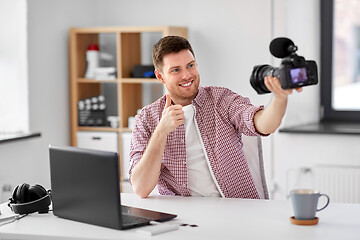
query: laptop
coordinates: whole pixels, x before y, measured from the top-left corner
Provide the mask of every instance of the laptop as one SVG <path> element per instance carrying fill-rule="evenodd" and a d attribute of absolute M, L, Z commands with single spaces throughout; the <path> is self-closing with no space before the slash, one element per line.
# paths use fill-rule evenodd
<path fill-rule="evenodd" d="M 110 152 L 72 147 L 67 147 L 49 146 L 50 166 L 53 214 L 58 217 L 115 229 L 127 229 L 140 226 L 147 225 L 152 221 L 166 221 L 177 217 L 177 215 L 126 206 L 121 205 L 121 194 L 120 194 L 118 154 L 114 152 Z"/>

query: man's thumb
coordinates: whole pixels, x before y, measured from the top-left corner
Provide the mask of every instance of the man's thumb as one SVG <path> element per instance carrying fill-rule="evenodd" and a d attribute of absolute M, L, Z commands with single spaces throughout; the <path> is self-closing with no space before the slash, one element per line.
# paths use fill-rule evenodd
<path fill-rule="evenodd" d="M 165 109 L 171 106 L 171 98 L 168 93 L 167 95 L 166 93 L 166 103 L 164 109 Z"/>

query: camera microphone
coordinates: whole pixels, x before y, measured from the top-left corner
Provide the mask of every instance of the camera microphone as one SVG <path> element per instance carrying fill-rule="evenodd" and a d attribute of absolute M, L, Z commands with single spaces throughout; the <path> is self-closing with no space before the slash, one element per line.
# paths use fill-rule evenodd
<path fill-rule="evenodd" d="M 275 38 L 275 39 L 271 41 L 269 48 L 272 55 L 278 58 L 283 58 L 287 56 L 289 56 L 289 54 L 294 52 L 297 51 L 297 47 L 292 40 L 282 37 L 278 37 L 280 38 Z"/>

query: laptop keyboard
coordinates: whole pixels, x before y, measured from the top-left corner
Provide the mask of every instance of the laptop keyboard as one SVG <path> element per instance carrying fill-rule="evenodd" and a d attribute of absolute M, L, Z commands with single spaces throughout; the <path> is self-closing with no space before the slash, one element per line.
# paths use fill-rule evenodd
<path fill-rule="evenodd" d="M 123 212 L 122 217 L 123 226 L 124 225 L 128 225 L 136 223 L 137 224 L 142 223 L 146 223 L 151 221 L 151 219 L 144 217 L 134 215 L 124 214 Z"/>

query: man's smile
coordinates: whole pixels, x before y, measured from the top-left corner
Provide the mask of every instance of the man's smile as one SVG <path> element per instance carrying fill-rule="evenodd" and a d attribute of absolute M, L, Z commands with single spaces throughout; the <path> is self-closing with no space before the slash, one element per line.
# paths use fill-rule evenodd
<path fill-rule="evenodd" d="M 187 87 L 191 86 L 194 81 L 195 80 L 192 80 L 186 83 L 180 84 L 179 85 L 179 86 L 186 87 Z"/>

